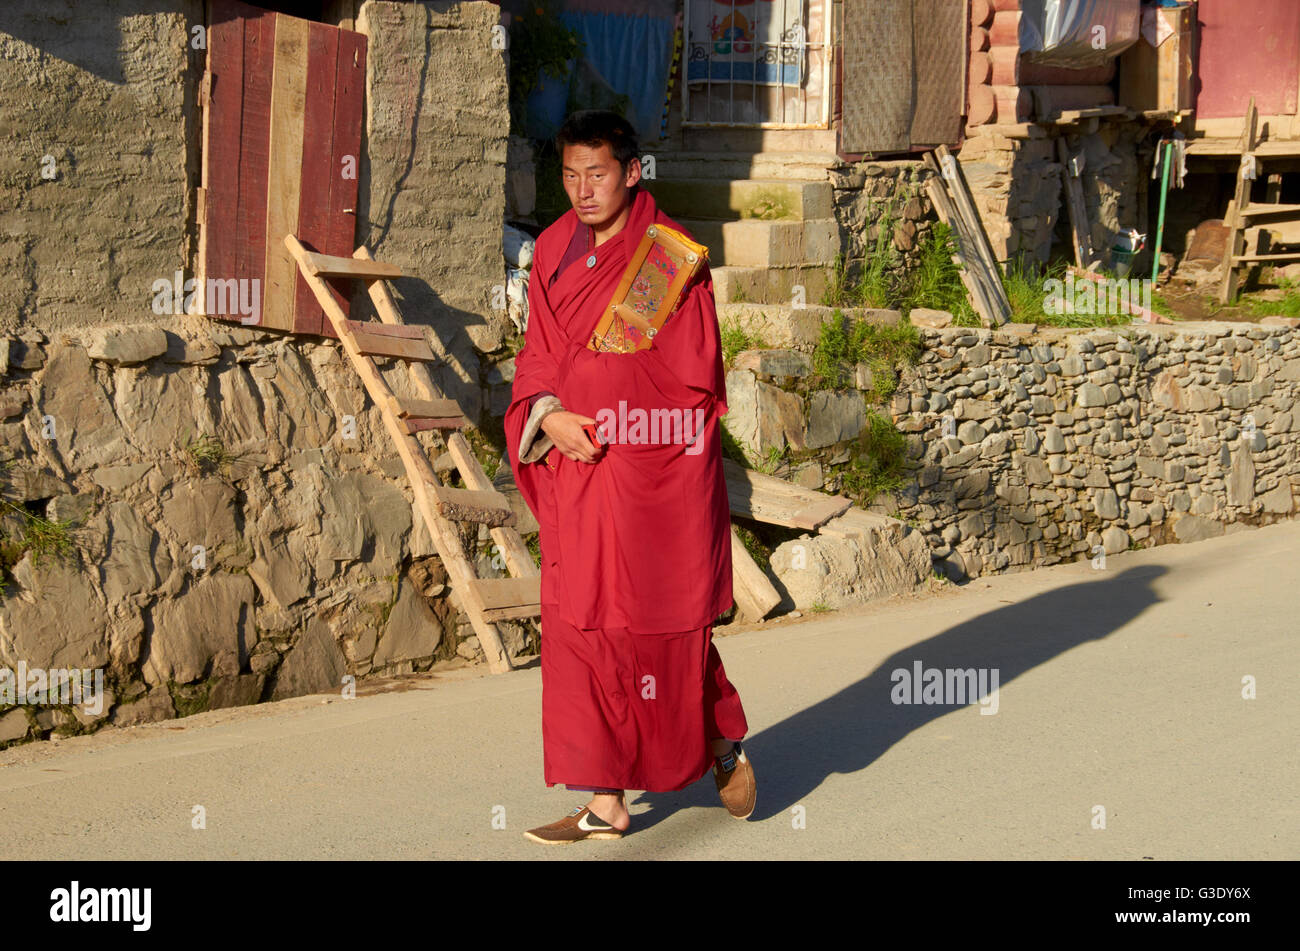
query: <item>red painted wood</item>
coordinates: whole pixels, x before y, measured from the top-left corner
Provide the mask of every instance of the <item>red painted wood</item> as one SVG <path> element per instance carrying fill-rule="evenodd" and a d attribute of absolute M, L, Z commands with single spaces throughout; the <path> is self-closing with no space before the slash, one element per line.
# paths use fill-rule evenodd
<path fill-rule="evenodd" d="M 328 201 L 333 129 L 339 30 L 322 24 L 314 23 L 309 26 L 302 162 L 297 237 L 308 250 L 330 254 L 337 253 L 329 248 L 330 211 Z M 299 274 L 296 282 L 293 328 L 295 332 L 320 334 L 327 321 L 322 309 L 304 278 Z M 334 298 L 347 308 L 343 296 L 334 290 Z"/>
<path fill-rule="evenodd" d="M 243 98 L 244 48 L 244 20 L 234 16 L 224 18 L 214 17 L 207 35 L 207 50 L 210 87 L 207 123 L 207 159 L 205 183 L 205 258 L 202 270 L 203 277 L 224 280 L 237 277 L 236 215 L 238 204 L 240 164 L 239 160 L 240 130 Z M 205 288 L 196 288 L 201 299 L 205 296 Z"/>
<path fill-rule="evenodd" d="M 1297 88 L 1300 83 L 1300 4 L 1292 0 L 1253 0 L 1249 5 L 1236 0 L 1200 0 L 1197 10 L 1198 28 L 1198 46 L 1196 114 L 1201 119 L 1244 117 L 1253 95 L 1260 115 L 1292 115 L 1297 113 Z"/>
<path fill-rule="evenodd" d="M 270 105 L 277 14 L 234 0 L 212 0 L 208 43 L 209 69 L 216 75 L 209 125 L 205 218 L 205 275 L 220 279 L 258 280 L 265 294 L 266 225 L 270 135 Z M 307 74 L 298 236 L 309 249 L 349 258 L 355 249 L 358 179 L 342 177 L 344 155 L 355 158 L 348 169 L 359 174 L 365 84 L 366 38 L 361 34 L 312 22 L 309 28 Z M 336 336 L 305 280 L 299 277 L 295 293 L 295 332 Z M 353 287 L 349 280 L 331 280 L 334 296 L 346 315 Z M 218 319 L 239 320 L 237 314 L 211 316 Z"/>
<path fill-rule="evenodd" d="M 351 257 L 357 245 L 356 229 L 366 68 L 367 40 L 365 35 L 349 31 L 339 31 L 337 82 L 334 103 L 333 139 L 329 181 L 329 216 L 330 228 L 328 254 Z M 335 336 L 329 322 L 325 321 L 321 332 L 327 336 Z M 348 170 L 350 177 L 344 178 L 344 159 L 347 155 L 352 157 Z M 357 285 L 353 282 L 338 282 L 348 292 Z"/>
<path fill-rule="evenodd" d="M 274 54 L 275 14 L 262 11 L 245 19 L 244 89 L 239 161 L 240 167 L 239 193 L 235 232 L 237 245 L 236 276 L 243 280 L 258 280 L 261 294 L 265 295 L 265 276 L 267 201 L 269 165 L 271 84 Z"/>

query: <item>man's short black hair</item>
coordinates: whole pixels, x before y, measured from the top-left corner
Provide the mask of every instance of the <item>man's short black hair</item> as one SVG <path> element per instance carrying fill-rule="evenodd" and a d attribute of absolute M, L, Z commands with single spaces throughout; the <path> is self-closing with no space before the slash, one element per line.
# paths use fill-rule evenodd
<path fill-rule="evenodd" d="M 626 171 L 631 160 L 640 154 L 635 130 L 626 119 L 614 112 L 606 110 L 582 110 L 574 113 L 567 118 L 556 136 L 555 145 L 561 156 L 566 145 L 584 145 L 595 148 L 603 144 L 609 145 L 613 156 Z"/>

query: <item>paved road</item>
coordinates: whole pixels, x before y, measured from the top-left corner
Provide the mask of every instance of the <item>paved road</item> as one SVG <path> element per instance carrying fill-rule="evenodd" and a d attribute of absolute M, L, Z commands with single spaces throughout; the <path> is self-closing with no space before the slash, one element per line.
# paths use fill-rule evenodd
<path fill-rule="evenodd" d="M 717 639 L 729 673 L 741 692 L 753 731 L 747 744 L 759 779 L 758 811 L 745 823 L 723 812 L 709 778 L 676 794 L 630 794 L 634 833 L 620 841 L 545 847 L 524 840 L 522 830 L 560 817 L 579 797 L 542 783 L 539 670 L 494 677 L 464 670 L 420 681 L 415 688 L 346 700 L 311 697 L 0 752 L 0 859 L 59 858 L 751 858 L 1279 859 L 1300 857 L 1300 676 L 1296 600 L 1300 587 L 1300 521 L 1198 543 L 1111 556 L 1104 571 L 1083 563 L 986 579 L 924 596 L 752 629 Z M 893 704 L 891 671 L 930 668 L 998 669 L 997 714 L 982 714 L 980 705 Z M 206 830 L 190 828 L 193 806 L 206 809 Z M 1257 699 L 1242 699 L 1242 678 L 1256 677 Z M 1098 806 L 1105 809 L 1105 829 L 1093 829 Z"/>

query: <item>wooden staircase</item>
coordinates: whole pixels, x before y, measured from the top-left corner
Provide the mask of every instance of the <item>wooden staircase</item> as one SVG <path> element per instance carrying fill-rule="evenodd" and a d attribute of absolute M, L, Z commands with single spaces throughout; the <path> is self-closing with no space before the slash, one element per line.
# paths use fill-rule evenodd
<path fill-rule="evenodd" d="M 1236 189 L 1225 220 L 1228 228 L 1228 238 L 1224 261 L 1224 273 L 1219 296 L 1220 303 L 1229 304 L 1236 295 L 1242 278 L 1252 266 L 1300 261 L 1300 251 L 1268 253 L 1266 232 L 1278 229 L 1279 225 L 1300 223 L 1300 205 L 1284 205 L 1275 202 L 1281 186 L 1280 176 L 1270 176 L 1268 193 L 1269 203 L 1252 204 L 1249 200 L 1251 185 L 1259 173 L 1257 154 L 1260 144 L 1258 133 L 1258 114 L 1253 96 L 1247 114 L 1241 140 L 1241 160 L 1237 176 Z M 1246 248 L 1246 230 L 1257 226 L 1262 229 L 1255 248 Z M 1284 242 L 1291 243 L 1296 237 L 1292 232 Z"/>
<path fill-rule="evenodd" d="M 358 248 L 352 259 L 309 252 L 292 233 L 283 241 L 333 326 L 345 352 L 379 411 L 403 462 L 415 501 L 494 674 L 512 669 L 496 621 L 540 616 L 540 572 L 515 526 L 515 516 L 506 497 L 496 491 L 459 429 L 469 424 L 456 401 L 441 396 L 425 364 L 437 359 L 422 326 L 405 325 L 384 280 L 402 276 L 400 268 L 373 260 L 365 247 Z M 462 545 L 458 524 L 465 522 L 487 525 L 512 577 L 480 579 Z M 349 321 L 335 300 L 325 278 L 349 278 L 364 281 L 380 321 Z M 442 485 L 416 433 L 434 429 L 443 431 L 449 455 L 468 488 L 459 489 Z M 399 397 L 390 388 L 373 360 L 374 356 L 405 360 L 417 398 Z"/>

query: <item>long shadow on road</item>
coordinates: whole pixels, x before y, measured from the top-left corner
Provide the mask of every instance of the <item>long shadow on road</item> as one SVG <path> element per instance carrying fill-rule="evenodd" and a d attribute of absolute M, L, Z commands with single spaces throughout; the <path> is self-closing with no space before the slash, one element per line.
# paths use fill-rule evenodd
<path fill-rule="evenodd" d="M 1079 645 L 1108 637 L 1160 600 L 1152 585 L 1169 569 L 1159 566 L 1133 567 L 1110 577 L 1063 587 L 973 618 L 922 642 L 894 653 L 860 680 L 832 696 L 746 738 L 745 750 L 753 759 L 759 791 L 753 822 L 782 813 L 801 801 L 833 773 L 848 774 L 863 770 L 918 728 L 957 709 L 957 705 L 894 703 L 895 669 L 913 672 L 918 661 L 923 669 L 997 669 L 1001 685 Z M 636 802 L 650 804 L 650 811 L 635 818 L 636 831 L 644 831 L 680 809 L 695 806 L 720 807 L 711 774 L 686 789 L 669 793 L 642 793 Z M 1078 702 L 1097 685 L 1078 684 Z M 1059 695 L 1062 703 L 1072 702 L 1067 684 Z M 869 620 L 862 636 L 870 638 Z M 737 683 L 743 701 L 745 684 Z M 805 649 L 817 649 L 813 640 Z"/>

